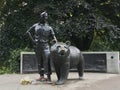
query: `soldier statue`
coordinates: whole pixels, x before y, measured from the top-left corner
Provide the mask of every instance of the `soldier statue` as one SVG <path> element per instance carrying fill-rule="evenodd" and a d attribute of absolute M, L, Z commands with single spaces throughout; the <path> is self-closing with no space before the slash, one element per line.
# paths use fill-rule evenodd
<path fill-rule="evenodd" d="M 26 33 L 28 34 L 35 46 L 35 48 L 34 48 L 38 63 L 38 72 L 40 75 L 41 76 L 37 79 L 35 80 L 40 81 L 44 81 L 46 80 L 51 81 L 51 77 L 50 76 L 52 72 L 51 73 L 50 59 L 49 54 L 50 56 L 49 44 L 50 38 L 51 36 L 53 40 L 57 41 L 56 36 L 55 38 L 55 34 L 52 28 L 52 27 L 47 24 L 48 14 L 47 12 L 42 12 L 40 15 L 40 22 L 37 23 L 32 26 L 28 29 Z M 32 33 L 33 31 L 34 33 L 34 34 Z M 47 78 L 44 77 L 47 76 Z"/>

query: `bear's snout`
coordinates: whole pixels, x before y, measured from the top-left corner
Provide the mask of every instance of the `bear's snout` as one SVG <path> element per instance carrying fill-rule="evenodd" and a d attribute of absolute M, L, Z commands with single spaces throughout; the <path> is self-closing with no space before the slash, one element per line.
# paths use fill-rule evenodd
<path fill-rule="evenodd" d="M 60 55 L 65 55 L 65 50 L 63 48 L 60 52 Z"/>

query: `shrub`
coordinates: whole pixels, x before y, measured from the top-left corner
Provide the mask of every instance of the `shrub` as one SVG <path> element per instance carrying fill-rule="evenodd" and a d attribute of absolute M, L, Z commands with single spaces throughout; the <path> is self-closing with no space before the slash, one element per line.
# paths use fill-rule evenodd
<path fill-rule="evenodd" d="M 21 51 L 30 51 L 30 49 L 26 48 L 24 49 L 16 49 L 12 51 L 11 50 L 11 54 L 8 61 L 9 62 L 9 66 L 8 66 L 10 73 L 19 73 L 20 71 L 20 55 Z"/>

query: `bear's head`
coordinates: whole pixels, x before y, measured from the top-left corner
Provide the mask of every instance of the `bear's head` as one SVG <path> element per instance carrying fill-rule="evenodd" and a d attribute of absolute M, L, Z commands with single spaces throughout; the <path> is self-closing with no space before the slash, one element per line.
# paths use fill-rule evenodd
<path fill-rule="evenodd" d="M 71 41 L 66 41 L 65 43 L 61 42 L 54 42 L 52 46 L 51 47 L 51 51 L 50 49 L 52 56 L 56 56 L 65 57 L 69 56 L 70 53 L 70 49 L 69 48 L 71 43 L 69 42 Z"/>

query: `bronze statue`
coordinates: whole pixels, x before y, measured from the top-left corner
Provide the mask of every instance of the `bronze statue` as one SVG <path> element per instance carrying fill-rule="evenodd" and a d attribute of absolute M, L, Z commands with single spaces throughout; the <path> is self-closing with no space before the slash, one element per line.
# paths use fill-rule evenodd
<path fill-rule="evenodd" d="M 46 80 L 44 77 L 44 75 L 47 75 L 47 80 L 50 81 L 51 81 L 51 80 L 50 76 L 52 72 L 51 73 L 50 59 L 49 54 L 50 56 L 49 44 L 48 44 L 51 36 L 56 42 L 57 40 L 55 36 L 55 34 L 51 26 L 50 27 L 47 23 L 48 14 L 46 12 L 42 12 L 40 15 L 40 22 L 35 24 L 27 30 L 27 32 L 29 35 L 29 36 L 34 44 L 35 46 L 35 52 L 38 62 L 38 71 L 40 75 L 40 78 L 37 79 L 37 81 L 42 81 Z M 35 34 L 34 35 L 33 37 L 32 32 L 33 30 Z"/>
<path fill-rule="evenodd" d="M 70 42 L 68 41 L 65 43 L 59 42 L 55 42 L 51 47 L 51 55 L 50 53 L 51 57 L 51 58 L 55 67 L 55 69 L 57 76 L 58 79 L 56 83 L 55 84 L 59 85 L 64 84 L 67 79 L 69 71 L 70 68 L 75 67 L 77 68 L 80 79 L 82 79 L 84 71 L 84 58 L 80 50 L 74 46 L 70 46 Z"/>

